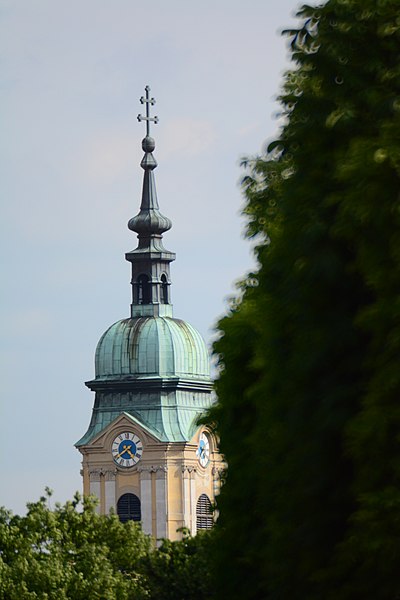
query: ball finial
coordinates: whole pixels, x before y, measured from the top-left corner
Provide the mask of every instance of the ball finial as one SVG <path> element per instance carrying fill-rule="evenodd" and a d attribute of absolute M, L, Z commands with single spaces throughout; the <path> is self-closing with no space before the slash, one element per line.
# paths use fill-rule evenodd
<path fill-rule="evenodd" d="M 144 152 L 149 153 L 153 152 L 155 148 L 155 140 L 150 136 L 146 136 L 142 141 L 142 148 Z"/>

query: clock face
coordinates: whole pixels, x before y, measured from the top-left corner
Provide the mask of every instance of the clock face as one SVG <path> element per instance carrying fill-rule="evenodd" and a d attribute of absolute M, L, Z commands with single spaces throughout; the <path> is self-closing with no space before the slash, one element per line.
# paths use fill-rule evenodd
<path fill-rule="evenodd" d="M 209 439 L 206 433 L 202 432 L 200 435 L 198 446 L 196 453 L 198 457 L 199 462 L 201 466 L 206 467 L 209 461 L 210 451 L 210 446 Z"/>
<path fill-rule="evenodd" d="M 114 461 L 120 466 L 125 468 L 134 466 L 141 458 L 143 449 L 142 443 L 138 436 L 130 432 L 122 432 L 113 441 L 111 450 Z"/>

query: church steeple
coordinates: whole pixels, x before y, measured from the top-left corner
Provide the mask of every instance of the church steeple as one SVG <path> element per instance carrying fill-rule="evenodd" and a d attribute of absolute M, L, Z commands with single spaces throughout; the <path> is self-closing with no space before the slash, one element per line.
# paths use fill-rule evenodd
<path fill-rule="evenodd" d="M 138 115 L 138 121 L 146 121 L 146 135 L 142 142 L 142 148 L 145 153 L 140 165 L 144 170 L 142 199 L 139 213 L 128 221 L 128 228 L 138 234 L 138 245 L 136 249 L 126 253 L 125 257 L 132 265 L 132 294 L 131 317 L 146 316 L 165 316 L 172 317 L 172 306 L 170 298 L 170 270 L 169 263 L 175 259 L 175 254 L 165 249 L 163 245 L 162 234 L 172 227 L 171 221 L 160 212 L 157 197 L 154 173 L 157 163 L 153 155 L 155 147 L 155 141 L 150 135 L 150 122 L 158 123 L 158 116 L 150 117 L 150 106 L 155 104 L 155 99 L 149 96 L 150 86 L 145 86 L 146 97 L 141 97 L 140 102 L 146 105 L 146 116 Z"/>
<path fill-rule="evenodd" d="M 187 322 L 173 317 L 170 295 L 170 264 L 176 256 L 163 247 L 162 234 L 171 228 L 171 221 L 160 213 L 153 174 L 157 164 L 153 154 L 155 143 L 150 134 L 150 123 L 156 123 L 158 119 L 149 115 L 155 100 L 149 96 L 150 89 L 146 86 L 146 94 L 140 101 L 147 106 L 145 115 L 137 118 L 146 122 L 146 134 L 142 143 L 144 154 L 141 165 L 144 171 L 142 199 L 139 213 L 129 221 L 128 226 L 138 237 L 137 247 L 125 256 L 132 266 L 132 293 L 131 316 L 117 321 L 102 334 L 96 348 L 95 359 L 95 377 L 85 384 L 96 393 L 91 420 L 85 435 L 75 444 L 81 453 L 84 494 L 94 494 L 99 499 L 98 512 L 107 515 L 111 509 L 124 521 L 131 519 L 141 522 L 143 532 L 157 538 L 181 539 L 182 528 L 188 528 L 193 536 L 198 529 L 210 528 L 213 520 L 209 510 L 218 488 L 218 474 L 224 467 L 214 436 L 206 427 L 197 425 L 199 418 L 213 403 L 208 349 L 199 332 Z"/>

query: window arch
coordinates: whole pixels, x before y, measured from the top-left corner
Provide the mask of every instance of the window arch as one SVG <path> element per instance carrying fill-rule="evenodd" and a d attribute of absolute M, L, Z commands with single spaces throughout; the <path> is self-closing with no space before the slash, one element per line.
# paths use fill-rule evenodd
<path fill-rule="evenodd" d="M 161 277 L 161 291 L 160 298 L 161 304 L 167 304 L 169 303 L 168 296 L 168 285 L 167 278 L 165 274 L 164 273 Z"/>
<path fill-rule="evenodd" d="M 147 304 L 151 303 L 151 287 L 148 275 L 142 274 L 137 279 L 137 304 Z"/>
<path fill-rule="evenodd" d="M 213 520 L 212 509 L 210 500 L 206 494 L 201 494 L 197 501 L 196 510 L 196 520 L 197 530 L 211 529 L 213 525 Z"/>
<path fill-rule="evenodd" d="M 117 513 L 119 518 L 121 522 L 125 522 L 129 520 L 137 521 L 141 521 L 141 505 L 140 500 L 135 494 L 129 493 L 124 493 L 119 499 L 117 505 Z"/>

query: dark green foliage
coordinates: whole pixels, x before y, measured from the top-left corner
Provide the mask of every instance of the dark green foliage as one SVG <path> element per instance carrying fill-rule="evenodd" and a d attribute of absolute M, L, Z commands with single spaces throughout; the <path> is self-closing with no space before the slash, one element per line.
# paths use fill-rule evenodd
<path fill-rule="evenodd" d="M 169 540 L 164 540 L 158 550 L 151 553 L 143 564 L 142 570 L 146 577 L 149 593 L 149 597 L 153 600 L 210 600 L 214 598 L 210 576 L 210 567 L 209 548 L 213 533 L 205 531 L 193 537 L 184 532 L 183 541 L 173 542 Z"/>
<path fill-rule="evenodd" d="M 302 27 L 289 32 L 296 69 L 287 74 L 281 100 L 286 121 L 279 139 L 269 146 L 267 157 L 247 161 L 248 173 L 244 179 L 249 235 L 258 238 L 259 269 L 244 283 L 242 297 L 220 325 L 221 337 L 215 347 L 222 369 L 217 385 L 219 404 L 212 413 L 230 469 L 218 503 L 221 513 L 215 557 L 219 574 L 219 598 L 344 599 L 400 597 L 399 559 L 400 553 L 400 52 L 400 6 L 398 0 L 330 0 L 323 6 L 301 8 Z"/>
<path fill-rule="evenodd" d="M 89 498 L 81 499 L 77 493 L 74 500 L 52 510 L 48 506 L 50 497 L 49 493 L 38 502 L 29 504 L 26 517 L 14 516 L 7 510 L 0 508 L 0 600 L 201 600 L 212 599 L 208 563 L 208 540 L 210 534 L 193 538 L 187 535 L 179 542 L 163 541 L 160 549 L 155 548 L 149 537 L 144 535 L 139 527 L 131 521 L 123 524 L 114 514 L 108 517 L 98 515 L 95 510 L 95 502 Z"/>

